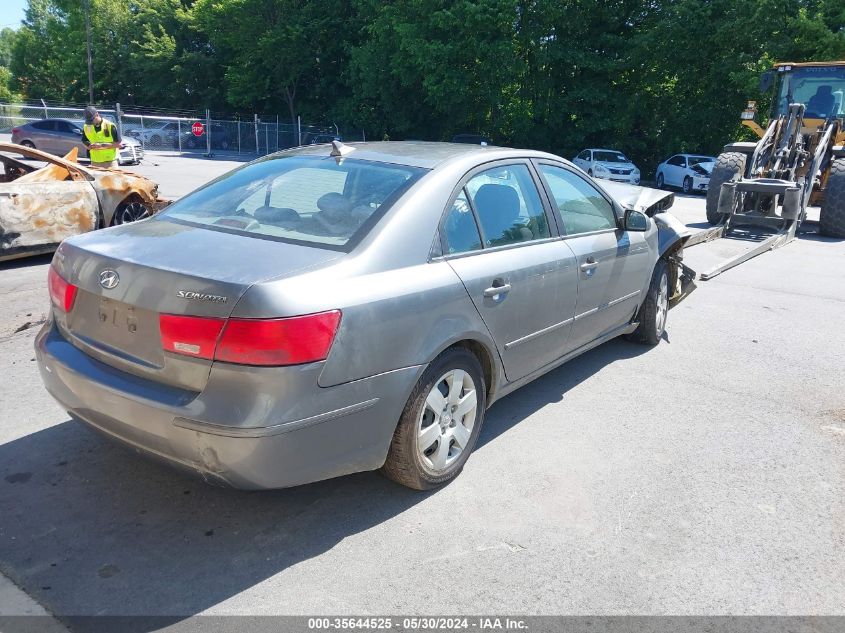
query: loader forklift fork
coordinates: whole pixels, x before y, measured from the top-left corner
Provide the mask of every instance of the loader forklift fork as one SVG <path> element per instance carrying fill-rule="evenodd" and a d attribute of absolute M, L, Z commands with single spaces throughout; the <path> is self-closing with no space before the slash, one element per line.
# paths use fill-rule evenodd
<path fill-rule="evenodd" d="M 726 237 L 738 226 L 757 226 L 776 231 L 754 247 L 722 262 L 698 276 L 703 280 L 708 280 L 765 252 L 784 246 L 793 240 L 799 227 L 806 218 L 807 207 L 817 178 L 824 164 L 830 160 L 830 148 L 839 128 L 838 119 L 829 117 L 817 133 L 806 142 L 802 131 L 805 108 L 804 104 L 791 104 L 786 114 L 771 123 L 752 154 L 747 177 L 739 173 L 737 178 L 721 184 L 717 208 L 722 220 L 715 226 L 690 237 L 684 248 Z"/>

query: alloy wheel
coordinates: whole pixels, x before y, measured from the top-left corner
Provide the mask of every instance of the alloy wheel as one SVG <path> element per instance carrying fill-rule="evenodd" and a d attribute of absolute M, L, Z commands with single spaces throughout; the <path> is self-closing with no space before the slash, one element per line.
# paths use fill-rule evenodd
<path fill-rule="evenodd" d="M 422 463 L 434 472 L 443 472 L 457 461 L 463 451 L 468 449 L 476 419 L 477 401 L 476 386 L 470 374 L 462 369 L 454 369 L 443 375 L 434 385 L 428 395 L 417 425 L 417 450 Z"/>
<path fill-rule="evenodd" d="M 149 210 L 146 205 L 141 202 L 135 201 L 126 204 L 119 208 L 114 217 L 114 224 L 117 225 L 140 220 L 150 217 Z"/>

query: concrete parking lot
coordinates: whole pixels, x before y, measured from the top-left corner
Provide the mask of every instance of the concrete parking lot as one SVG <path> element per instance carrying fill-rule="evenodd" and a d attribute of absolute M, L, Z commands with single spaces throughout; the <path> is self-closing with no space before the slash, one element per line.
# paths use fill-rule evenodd
<path fill-rule="evenodd" d="M 243 492 L 214 488 L 120 449 L 72 421 L 44 391 L 34 363 L 33 338 L 49 307 L 45 283 L 49 256 L 0 264 L 0 571 L 57 616 L 138 614 L 183 617 L 195 614 L 696 614 L 845 614 L 845 243 L 808 233 L 782 249 L 761 256 L 698 287 L 670 311 L 666 340 L 653 349 L 618 340 L 599 347 L 497 403 L 489 412 L 477 448 L 460 477 L 446 488 L 428 493 L 412 492 L 369 472 L 279 492 Z M 178 196 L 232 165 L 209 161 L 172 158 L 138 170 L 160 179 L 166 195 Z M 724 243 L 690 249 L 686 262 L 700 270 L 738 245 Z M 675 214 L 698 228 L 704 221 L 704 198 L 678 196 Z"/>

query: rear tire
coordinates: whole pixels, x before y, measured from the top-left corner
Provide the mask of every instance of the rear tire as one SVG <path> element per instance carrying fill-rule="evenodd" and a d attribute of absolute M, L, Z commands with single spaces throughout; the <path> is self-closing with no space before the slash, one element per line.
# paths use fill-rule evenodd
<path fill-rule="evenodd" d="M 445 351 L 429 365 L 412 391 L 393 436 L 386 461 L 381 470 L 385 476 L 405 486 L 419 490 L 431 489 L 449 482 L 459 474 L 474 448 L 483 422 L 486 405 L 486 388 L 483 372 L 477 357 L 465 348 L 453 347 Z"/>
<path fill-rule="evenodd" d="M 839 238 L 845 238 L 845 158 L 840 158 L 833 161 L 827 182 L 823 202 L 820 213 L 819 231 L 822 235 Z"/>
<path fill-rule="evenodd" d="M 651 345 L 657 345 L 663 336 L 668 313 L 668 301 L 670 296 L 668 267 L 665 259 L 660 259 L 655 266 L 649 287 L 638 314 L 639 324 L 636 330 L 627 336 L 630 341 Z"/>
<path fill-rule="evenodd" d="M 723 217 L 718 212 L 718 202 L 722 184 L 744 175 L 746 159 L 746 155 L 738 152 L 727 152 L 719 155 L 711 175 L 708 187 L 706 202 L 706 216 L 709 223 L 715 225 L 722 221 Z"/>
<path fill-rule="evenodd" d="M 32 142 L 28 140 L 25 140 L 20 143 L 20 145 L 32 149 L 36 149 L 36 147 L 33 142 Z"/>

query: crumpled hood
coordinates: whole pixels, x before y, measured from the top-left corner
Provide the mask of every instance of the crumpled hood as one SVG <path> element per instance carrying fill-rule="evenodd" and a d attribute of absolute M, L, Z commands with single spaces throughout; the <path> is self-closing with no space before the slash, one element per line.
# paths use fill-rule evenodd
<path fill-rule="evenodd" d="M 715 162 L 705 162 L 703 163 L 698 163 L 691 168 L 694 174 L 703 176 L 706 175 L 708 176 L 712 174 L 712 171 L 715 165 Z M 703 170 L 705 173 L 702 174 L 699 169 Z"/>
<path fill-rule="evenodd" d="M 602 181 L 601 185 L 609 195 L 615 199 L 623 208 L 641 211 L 651 217 L 656 213 L 668 210 L 674 204 L 674 193 L 666 191 L 611 181 Z"/>

